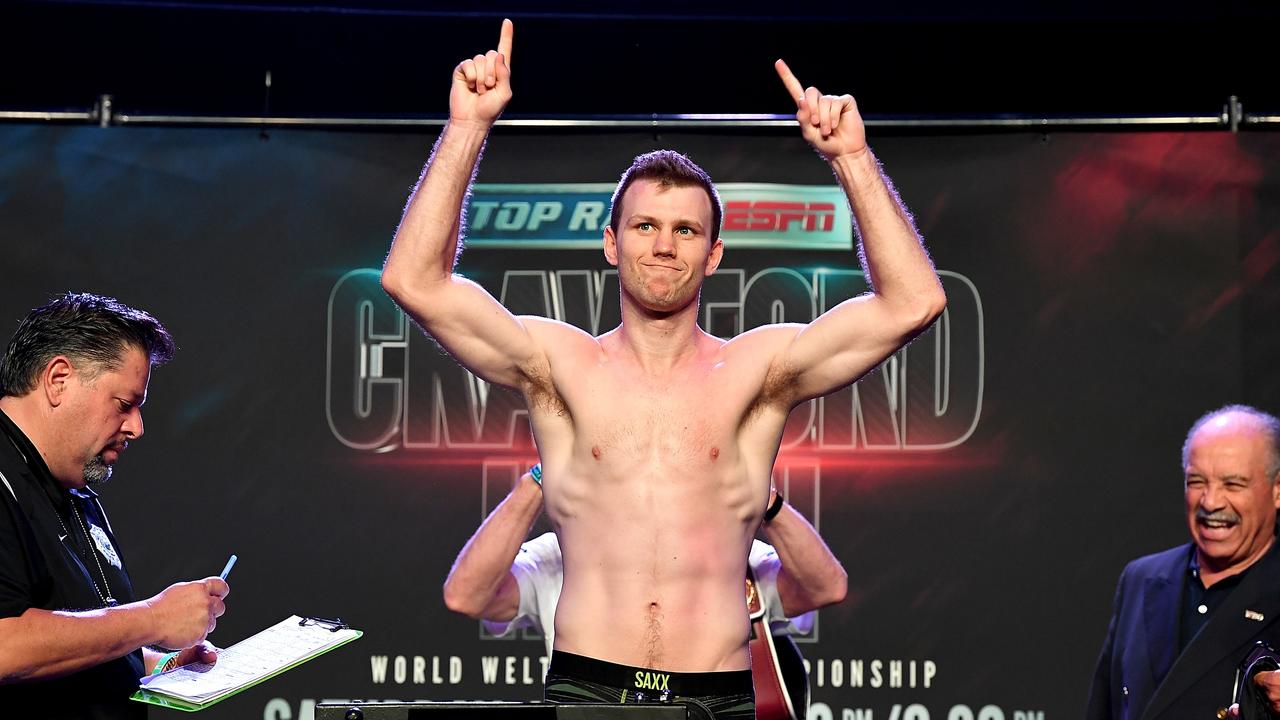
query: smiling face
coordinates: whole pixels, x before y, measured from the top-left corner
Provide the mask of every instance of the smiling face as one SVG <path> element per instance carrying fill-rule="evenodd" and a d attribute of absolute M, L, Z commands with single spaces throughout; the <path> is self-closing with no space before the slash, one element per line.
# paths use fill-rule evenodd
<path fill-rule="evenodd" d="M 607 260 L 618 269 L 623 296 L 651 313 L 670 314 L 696 303 L 703 278 L 712 274 L 720 262 L 723 246 L 719 239 L 712 240 L 713 228 L 712 202 L 706 191 L 698 186 L 673 186 L 646 179 L 634 181 L 627 189 L 620 201 L 619 228 L 606 227 L 604 247 Z"/>
<path fill-rule="evenodd" d="M 56 479 L 65 487 L 79 487 L 104 481 L 110 477 L 112 468 L 129 442 L 142 436 L 144 430 L 140 408 L 146 399 L 151 365 L 145 354 L 136 347 L 126 345 L 118 368 L 113 369 L 82 362 L 77 365 L 62 356 L 51 361 L 50 379 L 55 385 L 52 391 L 57 401 L 53 411 L 58 431 L 50 452 L 46 453 L 45 459 Z"/>
<path fill-rule="evenodd" d="M 1280 487 L 1269 473 L 1272 462 L 1272 439 L 1256 419 L 1244 413 L 1232 412 L 1214 417 L 1196 430 L 1187 442 L 1185 474 L 1185 499 L 1188 524 L 1203 567 L 1214 573 L 1243 570 L 1259 558 L 1273 542 L 1277 510 L 1280 505 Z"/>

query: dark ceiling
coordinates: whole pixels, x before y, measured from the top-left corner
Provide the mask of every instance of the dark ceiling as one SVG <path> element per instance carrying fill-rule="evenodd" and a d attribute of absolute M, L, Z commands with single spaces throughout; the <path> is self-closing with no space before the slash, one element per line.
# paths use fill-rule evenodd
<path fill-rule="evenodd" d="M 939 0 L 822 9 L 839 3 L 553 2 L 478 5 L 414 2 L 136 2 L 8 2 L 0 10 L 0 110 L 87 109 L 103 92 L 113 94 L 117 111 L 207 115 L 345 116 L 419 116 L 445 113 L 449 73 L 457 60 L 495 46 L 501 16 L 516 21 L 511 117 L 699 113 L 784 113 L 792 110 L 771 68 L 775 57 L 787 57 L 801 80 L 829 92 L 852 92 L 868 116 L 1029 115 L 1035 116 L 1215 114 L 1231 95 L 1239 96 L 1246 112 L 1280 113 L 1280 92 L 1272 50 L 1280 25 L 1280 2 L 1086 2 L 1032 5 L 997 2 L 965 7 Z M 267 70 L 273 79 L 268 103 L 263 82 Z"/>

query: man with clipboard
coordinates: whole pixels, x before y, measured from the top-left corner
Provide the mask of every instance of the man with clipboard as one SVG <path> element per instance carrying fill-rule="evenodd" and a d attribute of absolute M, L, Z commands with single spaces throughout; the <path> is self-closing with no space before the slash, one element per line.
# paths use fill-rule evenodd
<path fill-rule="evenodd" d="M 146 399 L 151 367 L 168 361 L 175 349 L 166 328 L 148 314 L 101 296 L 69 293 L 31 312 L 18 328 L 0 363 L 0 706 L 7 712 L 24 712 L 33 717 L 107 719 L 146 717 L 145 706 L 127 700 L 140 681 L 160 663 L 216 662 L 217 654 L 203 641 L 223 612 L 228 586 L 220 577 L 175 584 L 153 597 L 135 602 L 132 585 L 100 500 L 92 486 L 106 480 L 126 447 L 143 434 L 141 407 Z M 180 650 L 169 655 L 144 647 L 150 644 Z"/>

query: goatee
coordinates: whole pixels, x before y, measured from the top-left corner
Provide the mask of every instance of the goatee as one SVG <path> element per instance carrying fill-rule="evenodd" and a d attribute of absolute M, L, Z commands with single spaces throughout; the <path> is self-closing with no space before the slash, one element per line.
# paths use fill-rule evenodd
<path fill-rule="evenodd" d="M 103 484 L 110 478 L 112 473 L 112 468 L 106 464 L 102 456 L 99 455 L 92 458 L 85 463 L 83 470 L 83 478 L 88 486 Z"/>

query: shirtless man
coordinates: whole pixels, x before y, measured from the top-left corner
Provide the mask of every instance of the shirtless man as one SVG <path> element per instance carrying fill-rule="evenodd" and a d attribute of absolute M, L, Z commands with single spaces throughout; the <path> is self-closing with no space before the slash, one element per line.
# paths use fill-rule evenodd
<path fill-rule="evenodd" d="M 771 472 L 786 419 L 793 406 L 853 382 L 931 324 L 946 304 L 941 286 L 911 220 L 868 149 L 855 101 L 804 88 L 781 60 L 775 67 L 795 102 L 802 134 L 832 168 L 846 192 L 862 236 L 860 251 L 874 292 L 843 302 L 811 323 L 767 325 L 724 342 L 697 326 L 700 286 L 722 260 L 719 197 L 706 174 L 684 156 L 666 150 L 639 157 L 620 182 L 603 240 L 604 257 L 619 270 L 622 323 L 599 338 L 549 318 L 513 316 L 482 288 L 453 272 L 459 250 L 462 207 L 488 133 L 511 97 L 512 23 L 504 20 L 497 49 L 462 62 L 453 70 L 449 119 L 408 203 L 386 262 L 381 282 L 389 295 L 462 364 L 484 380 L 515 389 L 524 396 L 547 478 L 545 505 L 564 552 L 564 585 L 555 624 L 556 638 L 545 693 L 550 700 L 697 699 L 723 717 L 752 715 L 747 619 L 741 598 L 749 546 L 767 505 Z"/>

